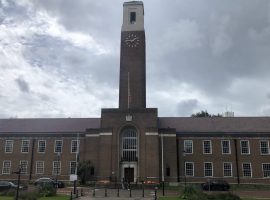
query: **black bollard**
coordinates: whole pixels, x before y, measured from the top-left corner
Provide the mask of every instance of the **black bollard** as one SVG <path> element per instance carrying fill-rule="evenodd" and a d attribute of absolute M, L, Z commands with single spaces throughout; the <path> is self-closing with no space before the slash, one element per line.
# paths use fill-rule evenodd
<path fill-rule="evenodd" d="M 119 197 L 119 187 L 118 185 L 117 193 L 117 197 Z"/>
<path fill-rule="evenodd" d="M 105 197 L 107 197 L 107 187 L 105 185 Z"/>
<path fill-rule="evenodd" d="M 84 196 L 82 187 L 81 190 L 81 196 Z"/>
<path fill-rule="evenodd" d="M 142 197 L 144 197 L 144 183 L 142 181 Z"/>
<path fill-rule="evenodd" d="M 165 196 L 165 185 L 163 180 L 162 185 L 163 196 Z"/>
<path fill-rule="evenodd" d="M 78 198 L 79 197 L 78 188 L 76 191 L 76 198 Z"/>
<path fill-rule="evenodd" d="M 70 196 L 70 200 L 74 199 L 73 198 L 72 195 L 72 191 L 71 190 Z"/>
<path fill-rule="evenodd" d="M 130 186 L 129 189 L 129 197 L 132 197 L 131 188 Z"/>
<path fill-rule="evenodd" d="M 155 187 L 155 192 L 154 199 L 157 200 L 157 187 Z"/>
<path fill-rule="evenodd" d="M 94 186 L 93 193 L 93 197 L 95 197 L 95 188 Z"/>

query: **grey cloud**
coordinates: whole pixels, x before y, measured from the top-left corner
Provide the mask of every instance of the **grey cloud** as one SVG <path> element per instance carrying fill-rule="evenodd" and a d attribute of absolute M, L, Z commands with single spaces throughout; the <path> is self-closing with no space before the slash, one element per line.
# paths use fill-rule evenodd
<path fill-rule="evenodd" d="M 190 116 L 198 106 L 199 103 L 197 99 L 187 99 L 189 100 L 184 100 L 179 102 L 177 106 L 178 114 L 180 114 L 182 116 Z"/>
<path fill-rule="evenodd" d="M 17 78 L 15 81 L 17 84 L 21 92 L 28 93 L 30 92 L 30 88 L 28 83 L 21 77 Z"/>

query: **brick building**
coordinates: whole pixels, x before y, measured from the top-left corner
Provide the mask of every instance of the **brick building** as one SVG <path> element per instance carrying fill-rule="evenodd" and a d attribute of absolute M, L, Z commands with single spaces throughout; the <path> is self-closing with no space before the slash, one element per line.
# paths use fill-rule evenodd
<path fill-rule="evenodd" d="M 144 15 L 144 7 L 141 1 L 124 2 L 123 9 L 123 22 L 121 34 L 121 45 L 119 97 L 119 108 L 101 109 L 101 118 L 21 119 L 0 119 L 0 179 L 15 179 L 16 175 L 11 173 L 17 170 L 20 164 L 22 171 L 22 180 L 34 180 L 39 177 L 51 177 L 69 181 L 70 174 L 76 174 L 76 167 L 77 161 L 90 160 L 93 165 L 91 172 L 93 179 L 112 180 L 121 181 L 124 177 L 132 182 L 148 180 L 175 182 L 201 182 L 209 179 L 222 178 L 234 183 L 269 183 L 270 173 L 270 154 L 269 150 L 270 118 L 266 117 L 227 117 L 205 118 L 179 117 L 158 117 L 158 108 L 146 108 L 146 77 Z"/>

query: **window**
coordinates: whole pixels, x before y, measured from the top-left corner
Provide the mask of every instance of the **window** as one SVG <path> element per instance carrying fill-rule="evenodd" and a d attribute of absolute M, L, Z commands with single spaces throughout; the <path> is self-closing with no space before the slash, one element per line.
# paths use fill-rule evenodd
<path fill-rule="evenodd" d="M 192 162 L 185 162 L 185 175 L 188 176 L 194 176 L 194 163 Z"/>
<path fill-rule="evenodd" d="M 170 174 L 170 167 L 167 167 L 166 170 L 166 176 L 168 176 L 169 178 Z"/>
<path fill-rule="evenodd" d="M 90 167 L 90 175 L 93 176 L 95 171 L 95 169 L 92 165 L 92 167 Z"/>
<path fill-rule="evenodd" d="M 230 144 L 230 140 L 223 140 L 221 141 L 222 145 L 222 154 L 231 154 Z"/>
<path fill-rule="evenodd" d="M 62 153 L 62 147 L 63 141 L 61 140 L 56 140 L 55 143 L 55 153 Z"/>
<path fill-rule="evenodd" d="M 38 143 L 38 153 L 45 153 L 46 149 L 46 141 L 44 140 L 39 140 Z"/>
<path fill-rule="evenodd" d="M 239 142 L 241 142 L 241 154 L 250 154 L 250 152 L 249 141 L 247 140 L 243 140 Z"/>
<path fill-rule="evenodd" d="M 21 170 L 21 174 L 27 174 L 28 161 L 24 160 L 21 160 L 20 163 Z"/>
<path fill-rule="evenodd" d="M 251 164 L 252 163 L 243 163 L 242 165 L 243 173 L 243 177 L 252 177 Z"/>
<path fill-rule="evenodd" d="M 5 145 L 5 153 L 12 153 L 13 151 L 13 140 L 6 140 Z"/>
<path fill-rule="evenodd" d="M 212 154 L 212 148 L 211 141 L 210 140 L 207 140 L 203 141 L 203 153 L 206 154 Z"/>
<path fill-rule="evenodd" d="M 10 174 L 11 172 L 11 161 L 9 161 L 5 160 L 7 161 L 3 161 L 3 165 L 2 174 Z"/>
<path fill-rule="evenodd" d="M 270 163 L 264 163 L 262 164 L 263 176 L 265 178 L 270 178 Z"/>
<path fill-rule="evenodd" d="M 36 174 L 44 174 L 44 161 L 37 161 L 36 164 Z"/>
<path fill-rule="evenodd" d="M 76 170 L 77 162 L 75 161 L 70 161 L 70 174 L 76 174 Z"/>
<path fill-rule="evenodd" d="M 132 24 L 136 23 L 136 12 L 130 12 L 130 23 Z"/>
<path fill-rule="evenodd" d="M 265 140 L 264 141 L 260 141 L 260 148 L 261 154 L 269 154 L 269 141 Z"/>
<path fill-rule="evenodd" d="M 184 153 L 188 154 L 192 154 L 193 152 L 193 141 L 191 140 L 184 140 Z"/>
<path fill-rule="evenodd" d="M 224 163 L 223 164 L 223 173 L 224 177 L 232 177 L 232 163 L 230 162 L 226 162 Z"/>
<path fill-rule="evenodd" d="M 205 162 L 204 165 L 204 176 L 207 177 L 212 177 L 213 175 L 213 168 L 212 164 L 213 166 L 212 162 Z"/>
<path fill-rule="evenodd" d="M 29 142 L 30 144 L 29 140 L 22 140 L 21 147 L 21 153 L 28 153 L 29 151 Z"/>
<path fill-rule="evenodd" d="M 137 161 L 137 133 L 136 129 L 132 128 L 127 128 L 123 130 L 122 135 L 122 161 Z"/>
<path fill-rule="evenodd" d="M 53 161 L 53 170 L 52 174 L 55 175 L 60 175 L 61 171 L 61 161 Z"/>
<path fill-rule="evenodd" d="M 78 153 L 79 147 L 79 141 L 77 140 L 72 140 L 71 143 L 71 153 Z"/>

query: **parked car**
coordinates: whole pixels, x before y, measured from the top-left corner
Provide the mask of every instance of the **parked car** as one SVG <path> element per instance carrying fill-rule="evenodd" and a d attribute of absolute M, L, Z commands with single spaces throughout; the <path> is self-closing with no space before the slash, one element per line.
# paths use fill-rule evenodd
<path fill-rule="evenodd" d="M 51 184 L 55 187 L 59 188 L 63 188 L 64 186 L 64 182 L 62 181 L 57 180 L 57 181 L 51 178 L 44 177 L 42 178 L 37 179 L 34 183 L 34 185 L 39 186 L 43 186 L 49 184 Z"/>
<path fill-rule="evenodd" d="M 0 191 L 3 191 L 11 189 L 17 189 L 17 185 L 11 182 L 7 181 L 0 181 Z M 20 184 L 19 189 L 25 189 L 23 185 L 22 187 Z"/>
<path fill-rule="evenodd" d="M 229 190 L 230 186 L 225 180 L 212 180 L 201 184 L 203 190 L 222 190 L 226 191 Z"/>

